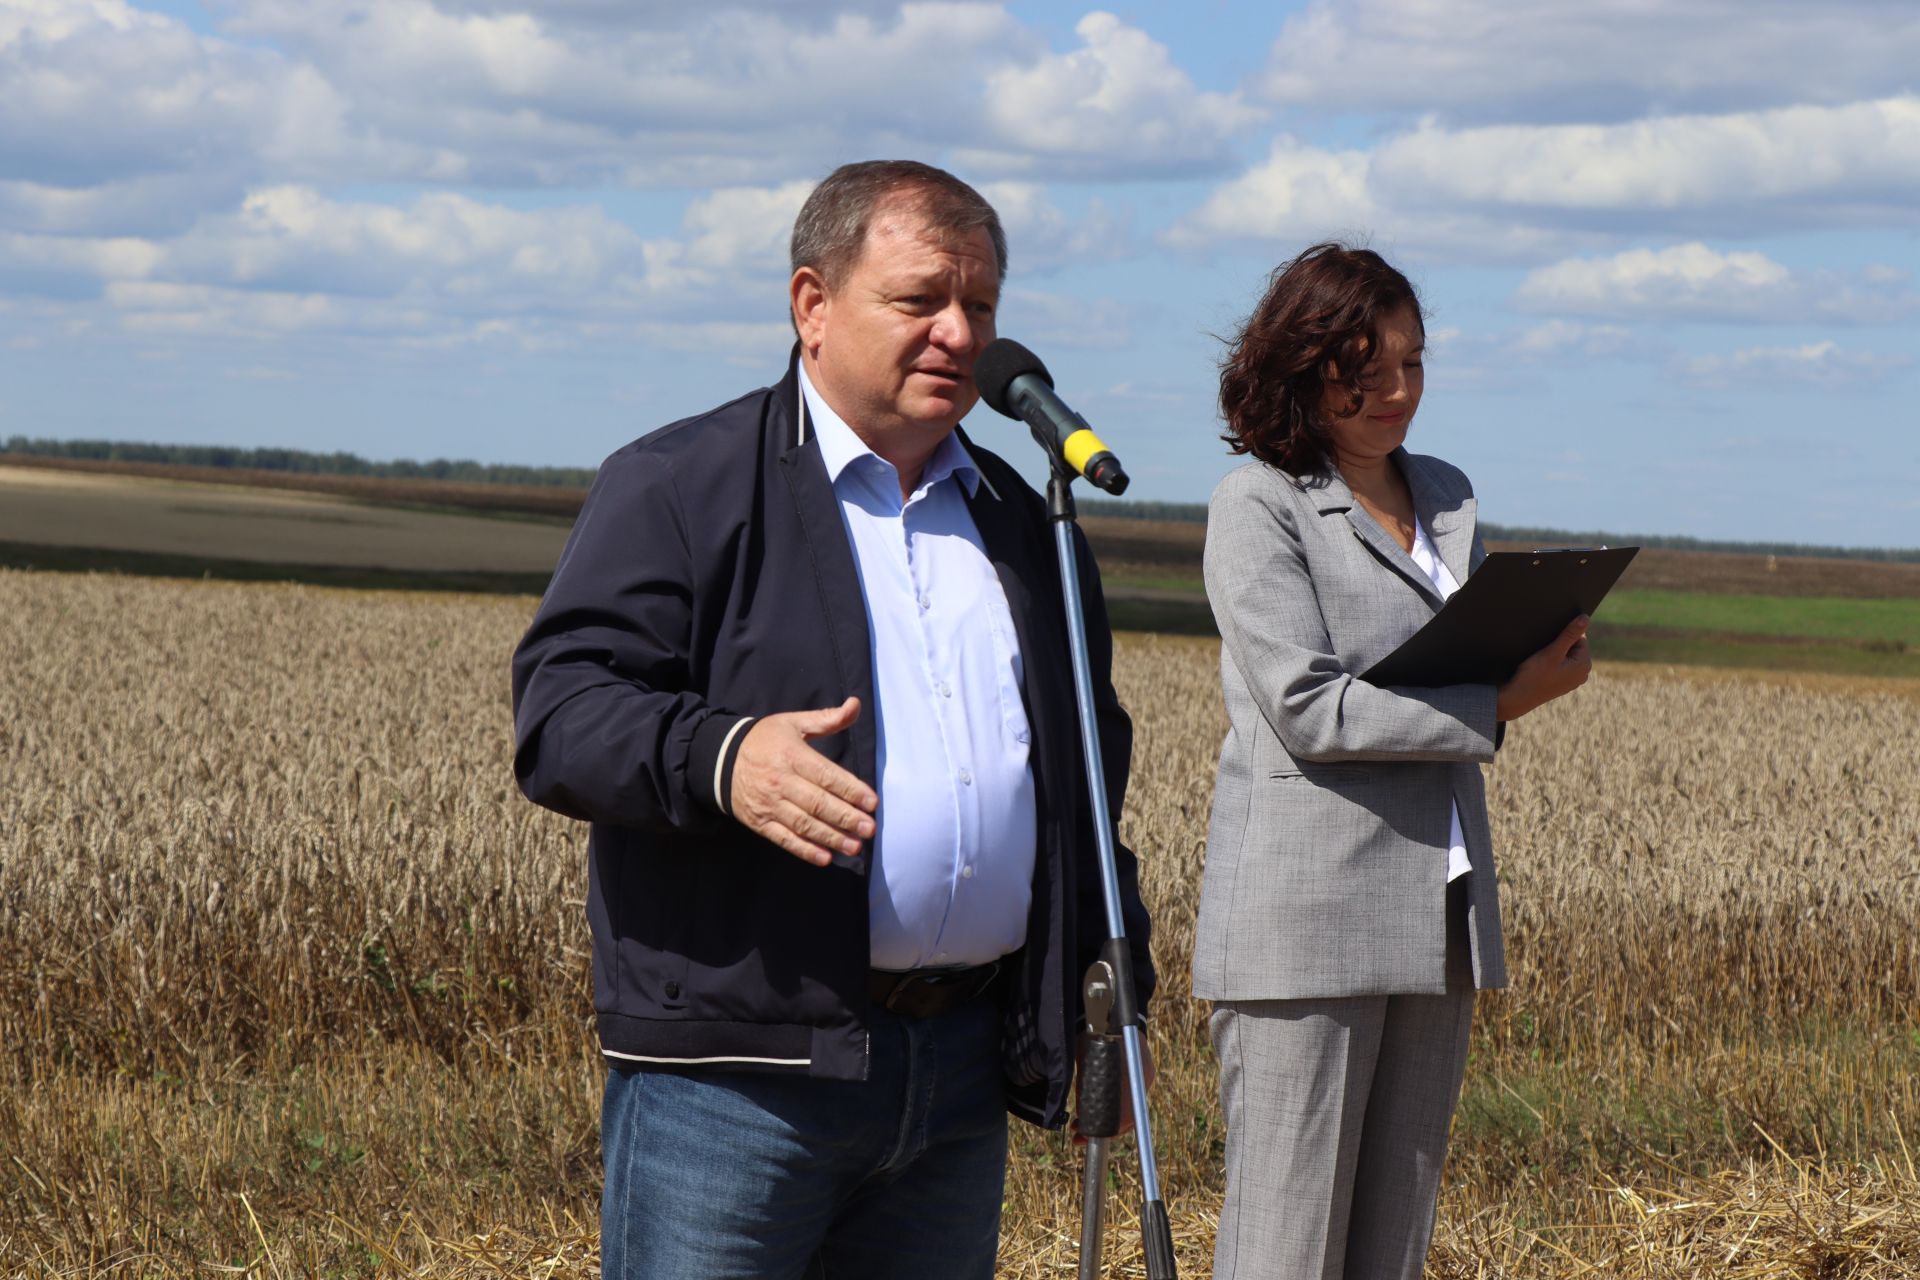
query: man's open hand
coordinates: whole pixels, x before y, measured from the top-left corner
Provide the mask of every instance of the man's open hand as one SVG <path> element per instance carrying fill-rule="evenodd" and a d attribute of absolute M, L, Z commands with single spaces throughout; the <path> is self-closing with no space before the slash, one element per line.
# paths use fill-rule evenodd
<path fill-rule="evenodd" d="M 853 726 L 860 713 L 859 699 L 851 696 L 837 708 L 773 714 L 757 719 L 748 729 L 735 759 L 730 788 L 732 816 L 752 831 L 805 861 L 825 867 L 835 853 L 854 856 L 876 829 L 872 816 L 879 800 L 872 788 L 807 745 L 810 738 L 835 734 Z"/>

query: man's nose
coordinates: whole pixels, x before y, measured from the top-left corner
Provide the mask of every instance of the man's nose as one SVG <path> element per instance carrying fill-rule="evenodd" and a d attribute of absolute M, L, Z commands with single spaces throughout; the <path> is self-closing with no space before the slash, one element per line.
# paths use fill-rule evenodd
<path fill-rule="evenodd" d="M 974 345 L 976 333 L 974 317 L 970 316 L 963 304 L 956 302 L 944 308 L 936 316 L 930 341 L 946 350 L 966 350 Z"/>

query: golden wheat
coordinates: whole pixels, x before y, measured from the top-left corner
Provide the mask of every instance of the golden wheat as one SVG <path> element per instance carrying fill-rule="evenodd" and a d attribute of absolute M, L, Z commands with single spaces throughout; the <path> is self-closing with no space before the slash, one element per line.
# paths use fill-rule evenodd
<path fill-rule="evenodd" d="M 597 1071 L 587 1018 L 582 829 L 526 804 L 512 788 L 506 663 L 531 602 L 0 572 L 0 1122 L 0 1273 L 175 1275 L 207 1263 L 269 1274 L 586 1274 L 592 1263 Z M 1516 986 L 1483 1001 L 1434 1257 L 1435 1275 L 1920 1275 L 1915 1175 L 1904 1148 L 1920 1117 L 1920 976 L 1913 932 L 1920 917 L 1920 702 L 1900 691 L 1609 667 L 1586 690 L 1519 723 L 1489 774 Z M 1213 1071 L 1186 975 L 1221 718 L 1212 642 L 1125 636 L 1115 676 L 1137 722 L 1134 780 L 1123 823 L 1156 918 L 1155 1132 L 1185 1271 L 1202 1273 L 1220 1193 Z M 1005 1273 L 1070 1275 L 1078 1208 L 1074 1151 L 1059 1136 L 1021 1132 L 1009 1186 Z M 1137 1270 L 1138 1250 L 1116 1231 L 1114 1263 Z"/>

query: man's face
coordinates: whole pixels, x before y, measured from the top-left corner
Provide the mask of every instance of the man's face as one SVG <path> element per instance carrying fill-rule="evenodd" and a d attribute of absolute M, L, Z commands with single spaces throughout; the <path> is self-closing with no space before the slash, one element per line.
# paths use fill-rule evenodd
<path fill-rule="evenodd" d="M 838 414 L 877 452 L 887 456 L 886 441 L 926 448 L 950 431 L 978 400 L 972 372 L 979 353 L 994 337 L 1000 279 L 991 239 L 983 228 L 962 235 L 936 230 L 909 203 L 897 199 L 881 205 L 872 219 L 862 254 L 833 288 L 808 267 L 795 274 L 792 290 L 796 321 L 816 387 Z"/>

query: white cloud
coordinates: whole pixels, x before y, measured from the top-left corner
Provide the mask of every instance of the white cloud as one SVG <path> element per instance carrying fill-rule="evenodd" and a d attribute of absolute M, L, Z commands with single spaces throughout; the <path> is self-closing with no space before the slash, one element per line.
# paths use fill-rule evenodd
<path fill-rule="evenodd" d="M 896 10 L 900 0 L 712 0 L 700 6 L 686 4 L 686 0 L 443 0 L 442 7 L 450 12 L 497 15 L 530 14 L 542 20 L 584 25 L 616 25 L 626 29 L 671 30 L 697 24 L 703 15 L 723 10 L 745 13 L 778 13 L 790 20 L 824 27 L 842 14 L 856 12 L 877 16 Z"/>
<path fill-rule="evenodd" d="M 804 8 L 779 5 L 649 6 L 629 23 L 610 25 L 604 6 L 573 4 L 531 6 L 451 5 L 442 0 L 383 0 L 344 22 L 338 9 L 301 0 L 234 0 L 228 30 L 276 43 L 338 85 L 381 133 L 453 162 L 462 181 L 543 185 L 612 180 L 634 185 L 737 185 L 814 174 L 847 155 L 955 151 L 962 166 L 987 174 L 1101 175 L 1218 169 L 1228 163 L 1227 139 L 1261 114 L 1229 94 L 1201 92 L 1154 39 L 1108 14 L 1090 13 L 1078 26 L 1080 45 L 1057 55 L 1000 4 L 958 0 Z"/>
<path fill-rule="evenodd" d="M 1587 0 L 1575 5 L 1509 0 L 1315 0 L 1284 24 L 1255 87 L 1266 99 L 1294 107 L 1365 113 L 1439 111 L 1456 118 L 1586 121 L 1626 120 L 1654 113 L 1748 110 L 1792 103 L 1838 104 L 1913 89 L 1920 60 L 1920 8 L 1877 0 L 1689 0 L 1685 5 L 1634 0 Z"/>
<path fill-rule="evenodd" d="M 523 352 L 554 350 L 578 341 L 578 327 L 537 315 L 455 315 L 403 298 L 371 298 L 289 290 L 249 289 L 155 281 L 130 281 L 107 284 L 104 295 L 117 314 L 118 328 L 126 334 L 166 344 L 149 351 L 144 358 L 173 359 L 190 343 L 238 344 L 269 353 L 324 340 L 368 344 L 382 356 L 398 352 L 455 350 L 480 346 L 504 347 Z"/>
<path fill-rule="evenodd" d="M 978 189 L 1000 216 L 1010 247 L 1010 274 L 1017 277 L 1043 273 L 1066 264 L 1114 260 L 1128 255 L 1135 249 L 1130 224 L 1098 198 L 1089 200 L 1079 218 L 1072 217 L 1052 202 L 1045 187 L 1034 183 L 1007 181 L 980 184 Z"/>
<path fill-rule="evenodd" d="M 60 40 L 93 26 L 102 26 L 119 31 L 164 25 L 164 20 L 132 8 L 119 0 L 10 0 L 8 6 L 0 11 L 0 49 L 33 38 Z"/>
<path fill-rule="evenodd" d="M 207 286 L 144 281 L 120 281 L 106 286 L 107 301 L 123 313 L 123 323 L 129 331 L 154 335 L 251 336 L 264 340 L 294 332 L 353 329 L 363 331 L 371 326 L 364 310 L 350 321 L 339 299 L 319 294 L 230 289 Z"/>
<path fill-rule="evenodd" d="M 229 207 L 243 195 L 247 184 L 237 176 L 217 173 L 180 172 L 137 175 L 84 187 L 68 187 L 32 181 L 0 179 L 0 226 L 26 232 L 99 236 L 176 234 L 190 227 L 206 210 Z"/>
<path fill-rule="evenodd" d="M 790 226 L 811 185 L 797 181 L 770 188 L 729 188 L 710 192 L 687 205 L 678 234 L 644 237 L 592 204 L 525 210 L 449 192 L 429 192 L 404 205 L 334 199 L 309 186 L 286 184 L 255 189 L 230 210 L 204 217 L 183 234 L 169 237 L 113 237 L 0 232 L 0 290 L 52 298 L 103 297 L 124 326 L 176 334 L 230 335 L 253 323 L 267 332 L 307 329 L 395 334 L 462 342 L 510 336 L 524 344 L 596 339 L 669 314 L 687 325 L 689 335 L 667 345 L 720 350 L 782 316 Z M 1077 219 L 1067 217 L 1037 185 L 1009 184 L 989 189 L 1003 208 L 1016 251 L 1027 261 L 1104 257 L 1123 239 L 1097 200 Z M 1011 307 L 1043 341 L 1110 346 L 1124 337 L 1127 320 L 1114 304 L 1069 305 L 1065 299 L 1030 292 L 1008 296 Z M 511 320 L 511 333 L 487 325 Z"/>
<path fill-rule="evenodd" d="M 1264 113 L 1241 102 L 1236 95 L 1199 92 L 1187 74 L 1175 65 L 1167 48 L 1108 12 L 1094 11 L 1076 25 L 1083 47 L 992 71 L 985 81 L 986 123 L 1000 134 L 1000 148 L 971 149 L 962 155 L 992 167 L 1057 175 L 1063 165 L 1098 174 L 1158 172 L 1192 173 L 1218 169 L 1227 159 L 1226 145 L 1231 136 L 1261 119 Z"/>
<path fill-rule="evenodd" d="M 1552 358 L 1571 352 L 1590 357 L 1605 357 L 1621 354 L 1635 345 L 1635 336 L 1631 330 L 1617 325 L 1590 325 L 1555 318 L 1524 330 L 1511 343 L 1511 351 L 1528 358 Z"/>
<path fill-rule="evenodd" d="M 1594 324 L 1555 318 L 1518 329 L 1475 329 L 1434 328 L 1428 332 L 1428 390 L 1443 389 L 1450 394 L 1510 394 L 1529 387 L 1539 387 L 1542 370 L 1558 374 L 1599 361 L 1663 359 L 1670 353 L 1670 345 L 1650 342 L 1625 325 Z"/>
<path fill-rule="evenodd" d="M 1882 323 L 1912 312 L 1919 301 L 1905 272 L 1882 264 L 1851 277 L 1831 271 L 1795 272 L 1759 252 L 1720 252 L 1694 241 L 1661 249 L 1637 248 L 1606 257 L 1562 261 L 1530 272 L 1516 291 L 1514 301 L 1527 308 L 1579 315 L 1638 316 L 1791 323 L 1816 319 L 1846 323 Z"/>
<path fill-rule="evenodd" d="M 403 205 L 335 199 L 308 185 L 284 184 L 254 189 L 229 210 L 204 216 L 182 234 L 158 238 L 0 232 L 0 290 L 54 300 L 100 297 L 110 325 L 138 333 L 183 338 L 243 338 L 295 333 L 374 336 L 405 345 L 441 347 L 508 342 L 526 349 L 636 337 L 675 350 L 718 352 L 785 350 L 784 295 L 790 227 L 810 183 L 714 190 L 687 205 L 677 234 L 644 237 L 593 204 L 521 210 L 450 192 L 428 192 Z M 1034 184 L 992 186 L 1023 262 L 1099 257 L 1122 239 L 1098 200 L 1070 219 Z M 1054 345 L 1109 346 L 1126 340 L 1127 316 L 1112 302 L 1084 304 L 1030 291 L 1008 295 L 1009 312 L 1033 340 Z"/>
<path fill-rule="evenodd" d="M 1842 350 L 1832 339 L 1793 347 L 1751 347 L 1728 353 L 1685 358 L 1677 363 L 1676 372 L 1684 380 L 1703 387 L 1719 389 L 1737 389 L 1798 384 L 1840 391 L 1861 389 L 1883 381 L 1913 364 L 1909 355 Z"/>
<path fill-rule="evenodd" d="M 727 324 L 760 325 L 782 315 L 788 229 L 808 184 L 715 191 L 687 206 L 678 235 L 644 238 L 594 204 L 524 210 L 448 192 L 424 193 L 405 206 L 333 199 L 310 187 L 288 184 L 252 190 L 234 210 L 204 217 L 183 235 L 165 238 L 71 236 L 0 231 L 0 286 L 11 293 L 70 299 L 99 295 L 125 328 L 183 336 L 300 331 L 408 335 L 425 343 L 510 339 L 524 346 L 589 339 L 669 316 L 723 343 Z"/>
<path fill-rule="evenodd" d="M 789 243 L 794 221 L 814 184 L 800 180 L 774 188 L 730 188 L 718 190 L 694 202 L 683 219 L 683 229 L 687 235 L 686 256 L 689 261 L 705 268 L 731 269 L 749 267 L 785 275 L 789 260 Z"/>
<path fill-rule="evenodd" d="M 1203 204 L 1162 233 L 1161 242 L 1179 251 L 1198 251 L 1223 242 L 1271 242 L 1293 252 L 1314 241 L 1332 239 L 1371 245 L 1391 257 L 1408 248 L 1428 257 L 1523 262 L 1602 243 L 1592 235 L 1568 228 L 1542 227 L 1466 209 L 1431 209 L 1414 202 L 1397 205 L 1379 191 L 1377 154 L 1351 149 L 1330 152 L 1282 135 L 1273 142 L 1267 160 L 1214 190 Z"/>
<path fill-rule="evenodd" d="M 841 4 L 605 5 L 594 0 L 524 5 L 425 0 L 347 6 L 295 0 L 227 0 L 217 36 L 116 0 L 14 0 L 0 17 L 0 218 L 20 229 L 145 231 L 154 226 L 73 207 L 96 194 L 96 206 L 125 207 L 116 185 L 191 172 L 197 199 L 175 223 L 264 184 L 404 181 L 487 187 L 615 185 L 686 188 L 777 184 L 818 174 L 857 155 L 957 155 L 959 167 L 982 176 L 1108 177 L 1225 170 L 1230 138 L 1262 113 L 1229 93 L 1202 92 L 1149 35 L 1105 13 L 1086 16 L 1072 45 L 1057 52 L 998 3 L 958 0 Z"/>
<path fill-rule="evenodd" d="M 1520 216 L 1604 223 L 1705 211 L 1752 225 L 1792 223 L 1800 210 L 1908 217 L 1920 190 L 1920 96 L 1905 95 L 1832 107 L 1806 106 L 1713 116 L 1669 116 L 1610 126 L 1502 126 L 1452 131 L 1429 120 L 1383 144 L 1374 157 L 1374 179 L 1382 199 L 1411 207 L 1426 204 L 1506 209 Z"/>
<path fill-rule="evenodd" d="M 611 275 L 634 268 L 644 259 L 642 238 L 593 206 L 521 211 L 451 193 L 429 193 L 405 208 L 376 203 L 334 201 L 307 187 L 279 186 L 252 192 L 236 214 L 209 219 L 170 246 L 158 271 L 176 280 L 209 282 L 244 288 L 440 300 L 466 310 L 475 306 L 508 309 L 590 294 Z"/>
<path fill-rule="evenodd" d="M 1669 234 L 1696 228 L 1721 235 L 1832 225 L 1909 225 L 1920 191 L 1920 94 L 1834 107 L 1798 107 L 1758 113 L 1665 117 L 1612 126 L 1500 126 L 1455 130 L 1428 119 L 1369 150 L 1324 150 L 1283 135 L 1265 161 L 1222 186 L 1166 234 L 1167 244 L 1189 249 L 1232 240 L 1263 240 L 1295 245 L 1329 234 L 1367 232 L 1434 254 L 1463 255 L 1483 261 L 1523 261 L 1616 245 L 1621 235 L 1656 228 Z"/>
<path fill-rule="evenodd" d="M 0 233 L 0 272 L 29 274 L 57 280 L 63 277 L 81 277 L 85 279 L 137 279 L 149 275 L 164 257 L 164 249 L 153 241 L 131 237 L 110 237 L 102 238 Z"/>
<path fill-rule="evenodd" d="M 1114 349 L 1128 345 L 1132 339 L 1131 316 L 1126 306 L 1112 299 L 1062 295 L 1021 289 L 1010 289 L 1002 300 L 997 328 L 1005 335 L 1036 349 Z"/>
<path fill-rule="evenodd" d="M 349 103 L 312 68 L 291 64 L 275 53 L 199 36 L 177 21 L 108 0 L 37 0 L 0 18 L 0 89 L 8 106 L 0 115 L 0 168 L 12 181 L 79 190 L 148 175 L 192 173 L 210 187 L 237 173 L 281 172 L 315 174 L 350 164 L 365 178 L 404 163 L 400 156 L 349 127 Z"/>
<path fill-rule="evenodd" d="M 1371 158 L 1365 151 L 1325 151 L 1284 135 L 1273 141 L 1267 161 L 1217 189 L 1201 208 L 1169 232 L 1170 242 L 1179 247 L 1194 247 L 1213 239 L 1270 239 L 1304 241 L 1328 235 L 1348 236 L 1377 224 L 1382 213 L 1369 193 Z"/>
<path fill-rule="evenodd" d="M 786 322 L 711 322 L 691 323 L 644 322 L 623 333 L 609 336 L 627 337 L 678 352 L 717 355 L 733 364 L 762 371 L 783 361 L 794 342 L 793 330 Z"/>

